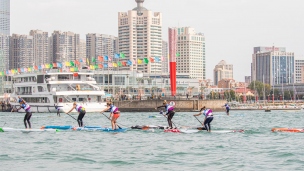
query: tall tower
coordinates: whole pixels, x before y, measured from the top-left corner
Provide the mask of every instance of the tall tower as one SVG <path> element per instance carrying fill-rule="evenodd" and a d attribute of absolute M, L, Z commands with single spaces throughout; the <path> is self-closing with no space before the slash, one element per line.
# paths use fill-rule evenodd
<path fill-rule="evenodd" d="M 145 73 L 161 73 L 161 63 L 150 63 L 152 62 L 145 63 L 144 58 L 150 59 L 150 57 L 162 57 L 162 16 L 160 12 L 154 12 L 150 11 L 143 6 L 144 0 L 135 0 L 138 5 L 134 9 L 127 12 L 118 12 L 118 32 L 119 38 L 118 42 L 119 46 L 119 52 L 125 54 L 125 59 L 121 60 L 129 60 L 133 61 L 132 66 L 124 67 L 120 67 L 121 70 L 136 70 L 141 71 Z M 138 62 L 142 61 L 142 63 Z"/>
<path fill-rule="evenodd" d="M 205 39 L 204 34 L 200 33 L 196 33 L 194 28 L 188 27 L 180 27 L 182 28 L 177 28 L 178 35 L 177 46 L 177 51 L 179 56 L 176 58 L 177 66 L 177 73 L 181 73 L 188 74 L 190 79 L 191 78 L 199 79 L 201 80 L 206 79 L 205 53 Z"/>
<path fill-rule="evenodd" d="M 226 61 L 222 60 L 215 66 L 215 67 L 213 71 L 214 77 L 214 84 L 217 85 L 218 85 L 218 82 L 223 79 L 233 79 L 233 65 L 231 64 L 227 64 Z"/>
<path fill-rule="evenodd" d="M 51 53 L 53 55 L 52 60 L 52 62 L 63 62 L 77 60 L 79 59 L 79 50 L 80 38 L 79 34 L 75 34 L 75 33 L 69 31 L 69 32 L 54 31 L 51 36 L 52 44 L 53 49 Z"/>
<path fill-rule="evenodd" d="M 1 34 L 6 35 L 10 35 L 10 0 L 1 0 L 0 3 L 0 36 Z"/>
<path fill-rule="evenodd" d="M 34 58 L 33 64 L 36 66 L 47 63 L 50 63 L 51 61 L 49 57 L 49 43 L 48 32 L 46 32 L 39 30 L 31 30 L 29 35 L 33 37 L 33 60 Z"/>

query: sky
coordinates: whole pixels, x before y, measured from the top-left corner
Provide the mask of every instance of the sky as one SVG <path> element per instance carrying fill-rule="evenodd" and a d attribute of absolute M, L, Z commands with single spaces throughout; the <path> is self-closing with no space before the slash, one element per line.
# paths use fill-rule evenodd
<path fill-rule="evenodd" d="M 163 39 L 168 41 L 168 27 L 193 27 L 198 32 L 204 33 L 206 40 L 206 62 L 207 66 L 206 70 L 208 79 L 213 79 L 213 69 L 221 60 L 225 60 L 229 64 L 233 64 L 234 70 L 234 79 L 238 81 L 244 81 L 244 76 L 251 76 L 251 70 L 250 70 L 253 47 L 260 46 L 271 46 L 286 47 L 287 52 L 295 52 L 295 59 L 304 59 L 304 0 L 196 0 L 145 0 L 144 5 L 147 9 L 156 12 L 161 12 L 163 19 Z M 118 12 L 126 12 L 137 6 L 135 0 L 11 0 L 11 33 L 20 34 L 28 34 L 31 29 L 37 29 L 49 32 L 49 36 L 54 30 L 71 31 L 80 34 L 83 40 L 87 33 L 96 33 L 113 35 L 118 36 Z"/>

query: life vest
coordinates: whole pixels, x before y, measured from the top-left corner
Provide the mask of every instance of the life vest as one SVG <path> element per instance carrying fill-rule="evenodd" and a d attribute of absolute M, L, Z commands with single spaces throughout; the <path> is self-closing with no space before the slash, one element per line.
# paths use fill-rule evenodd
<path fill-rule="evenodd" d="M 26 104 L 22 104 L 21 107 L 22 108 L 26 111 L 29 111 L 31 107 L 29 106 L 31 105 Z"/>
<path fill-rule="evenodd" d="M 205 109 L 204 112 L 203 112 L 206 118 L 213 116 L 212 111 L 211 109 Z"/>
<path fill-rule="evenodd" d="M 112 105 L 110 105 L 110 112 L 115 114 L 118 110 L 118 108 L 116 106 Z"/>
<path fill-rule="evenodd" d="M 85 108 L 79 105 L 76 105 L 76 108 L 75 108 L 77 112 L 84 112 L 85 110 Z"/>
<path fill-rule="evenodd" d="M 166 106 L 166 111 L 167 113 L 173 111 L 174 110 L 174 106 L 172 106 L 168 104 Z"/>

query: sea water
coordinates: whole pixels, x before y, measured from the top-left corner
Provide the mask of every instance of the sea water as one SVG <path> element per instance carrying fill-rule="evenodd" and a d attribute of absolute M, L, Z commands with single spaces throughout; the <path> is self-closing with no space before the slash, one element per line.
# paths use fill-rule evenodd
<path fill-rule="evenodd" d="M 51 171 L 82 170 L 170 170 L 178 171 L 183 170 L 250 170 L 254 171 L 259 170 L 304 170 L 304 133 L 271 133 L 271 127 L 287 127 L 304 128 L 304 111 L 274 111 L 270 112 L 256 111 L 231 111 L 229 117 L 223 112 L 214 112 L 214 119 L 211 124 L 213 130 L 227 130 L 244 129 L 246 133 L 208 133 L 204 131 L 192 134 L 174 133 L 165 133 L 161 130 L 150 131 L 132 130 L 122 133 L 69 131 L 49 132 L 32 132 L 28 133 L 16 132 L 0 132 L 0 171 L 36 171 L 47 170 Z M 158 112 L 154 113 L 146 113 L 122 113 L 118 121 L 121 127 L 128 127 L 138 125 L 167 125 L 166 118 L 162 117 L 148 118 L 152 115 L 159 116 Z M 59 118 L 55 113 L 47 114 L 38 114 L 34 113 L 31 119 L 33 129 L 46 125 L 70 125 L 77 126 L 77 122 L 70 116 L 63 114 Z M 0 113 L 0 127 L 24 128 L 23 119 L 24 113 Z M 178 112 L 172 121 L 178 126 L 200 126 L 199 122 L 192 115 L 196 113 Z M 85 125 L 109 127 L 111 122 L 101 114 L 85 114 L 84 121 Z M 197 118 L 203 121 L 203 116 Z M 72 115 L 77 119 L 77 114 Z"/>

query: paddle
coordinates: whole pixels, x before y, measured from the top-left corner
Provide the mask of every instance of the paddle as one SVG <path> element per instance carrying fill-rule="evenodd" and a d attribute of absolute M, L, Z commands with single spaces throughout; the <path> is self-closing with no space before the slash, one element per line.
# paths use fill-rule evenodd
<path fill-rule="evenodd" d="M 194 117 L 204 126 L 202 122 L 195 116 Z M 196 128 L 199 130 L 204 130 L 204 128 Z"/>
<path fill-rule="evenodd" d="M 65 113 L 68 115 L 73 118 L 73 119 L 77 121 L 77 123 L 78 123 L 77 119 L 70 115 L 71 114 Z M 85 124 L 82 125 L 85 126 Z"/>
<path fill-rule="evenodd" d="M 112 120 L 110 118 L 103 113 L 102 113 L 104 116 L 110 120 Z M 115 124 L 120 128 L 118 129 L 123 129 L 118 125 L 117 124 L 117 123 Z"/>
<path fill-rule="evenodd" d="M 164 116 L 166 118 L 168 118 L 165 113 L 165 116 L 162 111 L 158 114 L 160 114 Z M 177 130 L 177 127 L 173 121 L 171 119 L 171 121 Z"/>

